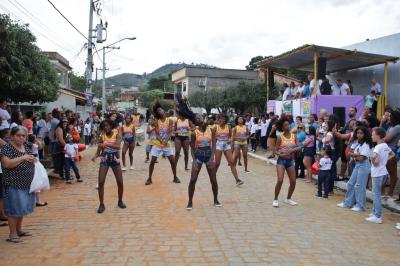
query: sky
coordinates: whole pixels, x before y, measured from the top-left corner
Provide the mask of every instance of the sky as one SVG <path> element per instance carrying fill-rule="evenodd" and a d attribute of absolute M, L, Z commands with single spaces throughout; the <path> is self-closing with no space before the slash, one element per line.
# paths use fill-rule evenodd
<path fill-rule="evenodd" d="M 100 0 L 102 14 L 94 16 L 94 26 L 102 20 L 108 22 L 106 43 L 95 45 L 99 49 L 105 44 L 109 44 L 122 38 L 135 36 L 137 40 L 120 42 L 120 49 L 106 54 L 107 76 L 112 76 L 121 73 L 148 73 L 165 64 L 182 62 L 189 63 L 203 63 L 223 68 L 244 69 L 252 57 L 259 55 L 277 55 L 305 44 L 315 44 L 334 47 L 339 47 L 400 32 L 400 0 L 394 0 L 266 0 L 204 0 L 200 1 L 186 0 Z M 14 19 L 29 24 L 30 28 L 37 38 L 37 45 L 44 51 L 56 51 L 66 58 L 77 74 L 84 75 L 87 52 L 83 47 L 87 40 L 71 27 L 53 8 L 47 0 L 0 0 L 0 12 L 9 14 Z M 50 0 L 86 37 L 88 35 L 89 9 L 89 0 Z M 102 52 L 94 56 L 95 68 L 102 68 L 100 59 Z"/>

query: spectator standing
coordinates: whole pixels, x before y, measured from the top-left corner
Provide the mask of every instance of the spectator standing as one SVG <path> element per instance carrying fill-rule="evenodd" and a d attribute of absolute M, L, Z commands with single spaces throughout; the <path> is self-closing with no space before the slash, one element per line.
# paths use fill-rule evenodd
<path fill-rule="evenodd" d="M 91 144 L 92 129 L 91 126 L 90 120 L 91 119 L 87 118 L 85 123 L 83 133 L 85 141 L 85 145 L 88 146 Z"/>
<path fill-rule="evenodd" d="M 338 95 L 341 94 L 337 92 L 337 87 L 333 86 L 329 83 L 329 80 L 325 78 L 322 82 L 321 85 L 320 90 L 322 95 Z"/>
<path fill-rule="evenodd" d="M 283 86 L 284 90 L 282 98 L 283 101 L 290 100 L 291 100 L 292 95 L 292 91 L 290 87 L 289 88 L 288 84 L 284 83 Z"/>
<path fill-rule="evenodd" d="M 321 95 L 321 92 L 320 87 L 322 83 L 322 80 L 318 80 L 317 84 L 315 85 L 316 82 L 315 81 L 313 78 L 313 74 L 309 74 L 308 77 L 308 79 L 310 83 L 310 91 L 311 95 L 314 95 L 314 89 L 316 86 L 316 95 Z"/>
<path fill-rule="evenodd" d="M 306 98 L 310 97 L 310 85 L 308 80 L 306 80 L 306 81 L 302 83 L 304 84 L 303 91 L 303 97 L 307 97 Z"/>
<path fill-rule="evenodd" d="M 351 80 L 347 80 L 347 86 L 349 87 L 350 95 L 353 95 L 353 87 L 351 83 Z"/>
<path fill-rule="evenodd" d="M 48 138 L 48 134 L 49 130 L 47 126 L 47 116 L 46 112 L 42 112 L 41 117 L 37 124 L 38 128 L 38 132 L 37 137 L 38 135 L 38 141 L 42 143 L 42 149 L 39 149 L 39 159 L 44 159 L 44 148 L 45 144 L 44 141 L 47 136 Z"/>
<path fill-rule="evenodd" d="M 260 128 L 258 123 L 259 121 L 259 119 L 258 118 L 254 118 L 254 122 L 251 127 L 250 132 L 250 138 L 252 150 L 250 151 L 255 152 L 256 152 L 258 144 L 257 133 L 259 129 Z"/>
<path fill-rule="evenodd" d="M 349 86 L 340 79 L 339 78 L 336 82 L 336 84 L 338 87 L 340 91 L 340 95 L 344 95 L 343 96 L 347 95 L 351 95 Z"/>
<path fill-rule="evenodd" d="M 15 127 L 21 126 L 23 121 L 23 116 L 22 112 L 18 111 L 14 111 L 13 113 L 12 111 L 11 118 L 11 124 L 10 129 L 11 129 Z"/>
<path fill-rule="evenodd" d="M 331 149 L 328 147 L 324 147 L 322 151 L 321 152 L 322 157 L 319 161 L 318 185 L 318 191 L 316 196 L 320 198 L 322 197 L 322 186 L 324 186 L 324 198 L 328 199 L 330 182 L 330 175 L 332 164 L 333 163 L 330 157 L 330 155 Z"/>
<path fill-rule="evenodd" d="M 55 137 L 56 143 L 55 148 L 55 152 L 57 163 L 57 168 L 56 168 L 58 175 L 59 173 L 60 178 L 64 179 L 64 166 L 65 160 L 64 151 L 64 147 L 66 143 L 65 138 L 67 134 L 68 121 L 66 120 L 62 120 L 57 126 L 55 133 L 56 139 Z"/>
<path fill-rule="evenodd" d="M 30 236 L 32 235 L 28 232 L 22 231 L 22 227 L 23 217 L 32 213 L 35 205 L 35 193 L 29 193 L 31 183 L 34 175 L 34 166 L 35 158 L 26 142 L 26 138 L 28 134 L 27 130 L 23 127 L 18 126 L 11 130 L 11 142 L 6 144 L 1 150 L 1 161 L 3 174 L 2 178 L 3 190 L 3 196 L 4 212 L 8 219 L 9 228 L 10 232 L 7 241 L 15 243 L 22 242 L 21 237 Z"/>
<path fill-rule="evenodd" d="M 375 78 L 374 77 L 371 81 L 372 86 L 370 90 L 371 92 L 374 91 L 375 91 L 376 95 L 380 96 L 381 95 L 382 95 L 381 85 L 379 84 Z"/>
<path fill-rule="evenodd" d="M 372 90 L 369 95 L 368 94 L 365 98 L 365 107 L 371 110 L 372 110 L 373 105 L 376 100 L 377 102 L 376 93 L 374 90 Z"/>
<path fill-rule="evenodd" d="M 31 111 L 29 111 L 25 113 L 25 117 L 27 117 L 23 120 L 22 125 L 23 126 L 28 130 L 28 134 L 30 135 L 33 134 L 33 122 L 32 117 L 33 119 L 33 112 Z"/>
<path fill-rule="evenodd" d="M 395 156 L 395 154 L 383 140 L 386 132 L 383 128 L 374 128 L 372 134 L 372 138 L 373 142 L 378 143 L 373 150 L 371 158 L 372 165 L 371 170 L 372 186 L 372 190 L 374 195 L 373 204 L 373 212 L 365 221 L 376 223 L 382 223 L 381 212 L 382 208 L 381 203 L 381 197 L 382 185 L 386 183 L 386 180 L 388 172 L 386 167 L 387 161 Z"/>
<path fill-rule="evenodd" d="M 400 138 L 400 112 L 398 111 L 392 111 L 390 117 L 390 127 L 388 130 L 387 134 L 384 139 L 385 143 L 386 142 L 393 152 L 397 152 L 397 143 L 399 142 Z M 395 158 L 389 159 L 386 166 L 390 177 L 390 184 L 388 193 L 384 196 L 388 195 L 387 196 L 393 197 L 394 189 L 396 185 L 398 176 L 397 173 L 397 162 Z"/>
<path fill-rule="evenodd" d="M 50 122 L 49 138 L 50 142 L 51 150 L 53 164 L 54 170 L 55 168 L 55 173 L 57 173 L 59 168 L 60 168 L 58 163 L 56 154 L 57 142 L 55 133 L 56 129 L 60 122 L 61 113 L 60 112 L 58 109 L 53 109 L 52 112 L 52 118 Z"/>
<path fill-rule="evenodd" d="M 260 137 L 261 135 L 260 142 L 261 140 L 261 145 L 265 151 L 268 147 L 267 144 L 267 130 L 270 122 L 269 118 L 267 121 L 266 116 L 263 116 L 262 119 L 260 127 L 261 128 L 261 132 Z M 268 115 L 267 116 L 268 118 Z"/>
<path fill-rule="evenodd" d="M 78 144 L 74 143 L 73 138 L 70 134 L 66 135 L 66 143 L 64 147 L 65 157 L 65 164 L 66 182 L 67 184 L 71 184 L 71 178 L 70 174 L 71 166 L 75 174 L 77 181 L 78 182 L 82 182 L 80 175 L 79 170 L 77 166 L 77 162 L 79 159 L 78 148 Z"/>
<path fill-rule="evenodd" d="M 1 130 L 5 129 L 10 128 L 9 119 L 10 121 L 11 117 L 8 111 L 7 110 L 7 106 L 8 104 L 6 100 L 4 99 L 0 99 L 0 121 L 1 119 L 0 130 Z"/>
<path fill-rule="evenodd" d="M 303 149 L 301 149 L 295 153 L 295 166 L 296 178 L 304 178 L 305 176 L 305 167 L 303 162 L 304 156 L 304 154 Z M 296 135 L 298 142 L 298 143 L 301 148 L 303 148 L 303 143 L 306 139 L 306 134 L 304 130 L 304 125 L 301 123 L 300 122 L 297 126 L 297 130 Z M 300 175 L 298 171 L 300 167 Z M 298 119 L 297 117 L 296 120 Z"/>

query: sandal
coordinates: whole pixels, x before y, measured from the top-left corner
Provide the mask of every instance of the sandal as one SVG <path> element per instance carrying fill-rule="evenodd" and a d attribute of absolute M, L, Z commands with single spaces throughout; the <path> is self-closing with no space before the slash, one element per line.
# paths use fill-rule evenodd
<path fill-rule="evenodd" d="M 48 203 L 46 202 L 38 202 L 37 204 L 36 202 L 36 207 L 43 207 L 48 205 Z"/>
<path fill-rule="evenodd" d="M 29 232 L 28 232 L 21 231 L 17 233 L 18 237 L 29 237 L 33 235 Z"/>
<path fill-rule="evenodd" d="M 6 239 L 7 242 L 16 243 L 20 243 L 24 241 L 22 240 L 18 237 L 9 237 L 10 238 Z"/>
<path fill-rule="evenodd" d="M 8 225 L 8 223 L 6 221 L 5 223 L 1 223 L 0 226 L 1 227 L 9 226 Z"/>

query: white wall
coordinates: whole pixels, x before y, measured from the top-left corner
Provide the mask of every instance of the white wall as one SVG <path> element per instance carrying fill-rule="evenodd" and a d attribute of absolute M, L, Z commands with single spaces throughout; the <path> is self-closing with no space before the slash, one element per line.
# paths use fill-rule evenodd
<path fill-rule="evenodd" d="M 50 112 L 55 108 L 62 108 L 66 110 L 71 110 L 75 112 L 76 110 L 76 102 L 75 97 L 61 93 L 60 93 L 58 98 L 56 101 L 49 103 L 45 104 L 46 112 Z"/>

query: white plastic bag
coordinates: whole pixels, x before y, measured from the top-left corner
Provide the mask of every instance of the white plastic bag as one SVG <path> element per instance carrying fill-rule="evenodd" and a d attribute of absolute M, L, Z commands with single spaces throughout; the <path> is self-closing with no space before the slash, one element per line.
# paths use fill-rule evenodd
<path fill-rule="evenodd" d="M 42 190 L 49 190 L 50 188 L 49 180 L 46 169 L 44 167 L 38 160 L 35 164 L 35 168 L 34 177 L 31 184 L 30 189 L 30 193 L 35 192 Z"/>

